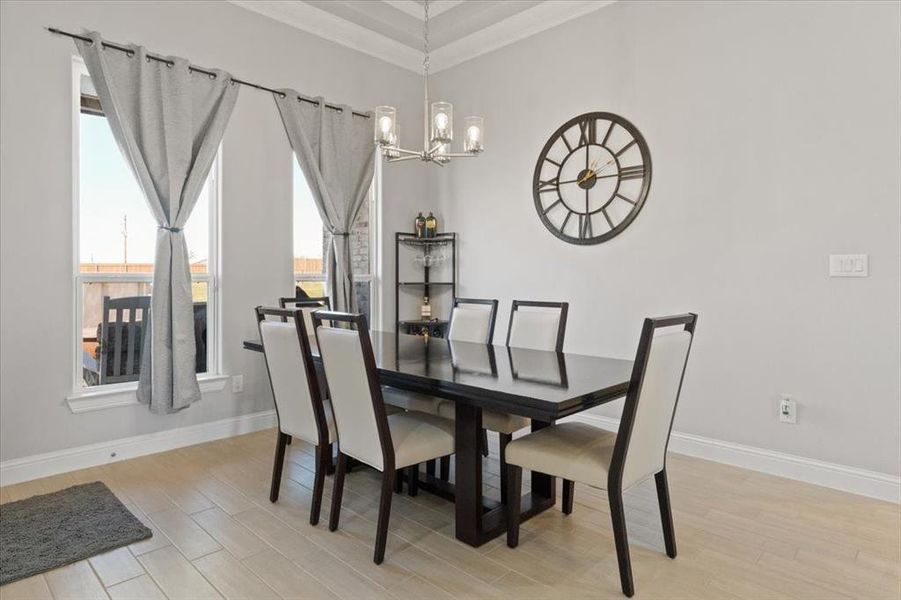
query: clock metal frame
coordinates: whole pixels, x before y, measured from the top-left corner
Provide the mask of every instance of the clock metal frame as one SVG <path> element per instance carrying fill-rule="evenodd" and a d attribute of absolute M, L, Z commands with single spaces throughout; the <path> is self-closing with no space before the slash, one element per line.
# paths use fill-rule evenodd
<path fill-rule="evenodd" d="M 636 126 L 622 116 L 601 111 L 584 113 L 570 119 L 558 128 L 549 138 L 542 149 L 534 170 L 532 187 L 535 207 L 541 221 L 554 236 L 569 243 L 579 245 L 596 245 L 611 239 L 626 229 L 634 220 L 643 207 L 650 187 L 652 174 L 652 164 L 650 152 L 646 140 Z M 559 163 L 555 160 L 548 158 L 548 154 L 558 139 L 562 139 L 569 153 L 567 157 L 579 149 L 591 145 L 602 147 L 616 159 L 617 175 L 616 187 L 612 196 L 601 208 L 586 213 L 588 220 L 587 229 L 580 225 L 580 232 L 591 230 L 591 216 L 603 211 L 608 224 L 612 223 L 605 210 L 616 196 L 634 205 L 625 218 L 603 234 L 590 237 L 573 237 L 562 232 L 573 214 L 584 214 L 572 210 L 563 198 L 559 185 L 560 172 L 567 160 Z M 632 141 L 618 151 L 620 153 L 633 144 L 637 144 L 642 158 L 643 173 L 642 186 L 638 197 L 633 200 L 618 194 L 625 168 L 627 177 L 633 173 L 628 171 L 629 167 L 621 168 L 616 151 L 605 145 L 616 124 L 624 129 L 631 137 Z M 584 122 L 593 130 L 599 120 L 609 121 L 611 125 L 601 143 L 583 143 L 586 132 L 581 130 L 578 145 L 571 145 L 565 135 L 570 129 Z M 546 216 L 550 209 L 542 205 L 541 197 L 548 189 L 556 189 L 558 200 L 551 205 L 562 203 L 569 213 L 559 228 Z M 553 180 L 559 181 L 554 188 L 542 187 L 541 172 L 545 161 L 557 166 L 558 174 Z"/>

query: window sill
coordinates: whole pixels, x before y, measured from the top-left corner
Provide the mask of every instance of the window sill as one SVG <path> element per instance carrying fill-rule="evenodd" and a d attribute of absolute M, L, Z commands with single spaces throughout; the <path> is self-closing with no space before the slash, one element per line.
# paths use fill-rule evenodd
<path fill-rule="evenodd" d="M 128 384 L 121 387 L 117 386 L 113 389 L 94 390 L 77 392 L 66 397 L 66 401 L 72 413 L 80 413 L 125 406 L 139 405 L 136 396 L 137 384 Z M 198 378 L 201 393 L 216 392 L 224 389 L 229 378 L 227 375 L 203 375 Z"/>

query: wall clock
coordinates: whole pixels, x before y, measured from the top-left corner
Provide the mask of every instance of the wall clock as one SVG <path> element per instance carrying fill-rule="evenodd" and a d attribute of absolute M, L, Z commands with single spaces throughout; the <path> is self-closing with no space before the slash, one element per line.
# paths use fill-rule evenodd
<path fill-rule="evenodd" d="M 533 194 L 535 207 L 542 222 L 557 237 L 569 243 L 584 245 L 601 243 L 621 233 L 636 217 L 645 202 L 650 185 L 652 169 L 650 153 L 646 142 L 636 127 L 623 117 L 608 112 L 591 112 L 574 117 L 557 129 L 544 145 L 536 164 L 533 179 Z"/>

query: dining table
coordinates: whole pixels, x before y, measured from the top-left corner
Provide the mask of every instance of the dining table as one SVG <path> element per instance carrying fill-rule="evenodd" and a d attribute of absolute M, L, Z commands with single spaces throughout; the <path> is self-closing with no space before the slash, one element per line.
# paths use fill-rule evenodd
<path fill-rule="evenodd" d="M 506 510 L 502 503 L 483 496 L 482 413 L 486 410 L 529 417 L 532 431 L 548 427 L 558 420 L 623 397 L 628 390 L 633 362 L 629 360 L 565 352 L 536 350 L 371 330 L 370 337 L 381 383 L 398 389 L 431 395 L 454 403 L 455 429 L 454 482 L 445 481 L 431 473 L 421 474 L 419 488 L 452 500 L 455 505 L 455 537 L 472 546 L 479 546 L 506 532 Z M 532 472 L 530 489 L 522 498 L 521 519 L 526 520 L 555 505 L 556 485 L 553 477 Z M 311 348 L 320 376 L 324 381 L 315 336 L 311 336 Z M 244 349 L 263 352 L 262 344 L 257 339 L 243 342 Z"/>

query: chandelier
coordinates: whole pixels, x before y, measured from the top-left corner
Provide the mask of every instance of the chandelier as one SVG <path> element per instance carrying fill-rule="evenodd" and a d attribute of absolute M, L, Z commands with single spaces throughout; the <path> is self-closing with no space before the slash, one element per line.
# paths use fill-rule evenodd
<path fill-rule="evenodd" d="M 484 118 L 477 116 L 471 116 L 464 119 L 463 153 L 451 153 L 451 143 L 453 139 L 453 106 L 450 102 L 438 101 L 429 104 L 429 91 L 428 84 L 430 60 L 429 29 L 429 0 L 424 1 L 423 39 L 424 57 L 423 61 L 424 83 L 424 120 L 423 147 L 421 151 L 400 148 L 397 130 L 397 110 L 390 106 L 376 106 L 374 125 L 375 142 L 380 146 L 383 156 L 390 162 L 418 159 L 443 166 L 454 157 L 475 157 L 484 150 L 483 137 Z"/>

